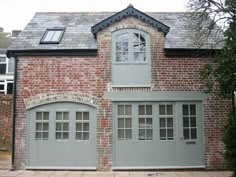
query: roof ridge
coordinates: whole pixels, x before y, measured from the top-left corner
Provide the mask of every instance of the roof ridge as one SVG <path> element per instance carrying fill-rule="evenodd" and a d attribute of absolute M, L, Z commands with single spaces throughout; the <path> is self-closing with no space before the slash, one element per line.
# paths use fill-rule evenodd
<path fill-rule="evenodd" d="M 36 12 L 36 14 L 89 14 L 87 13 L 93 14 L 108 13 L 117 13 L 117 11 L 98 11 L 94 12 L 93 10 L 93 12 L 89 11 L 86 11 L 82 12 Z M 156 13 L 163 14 L 171 14 L 169 13 L 175 14 L 180 13 L 178 14 L 187 13 L 191 13 L 193 12 L 188 12 L 184 11 L 180 12 L 157 12 L 151 11 L 153 12 L 149 11 L 151 12 L 142 12 L 145 13 L 154 13 L 158 14 Z"/>

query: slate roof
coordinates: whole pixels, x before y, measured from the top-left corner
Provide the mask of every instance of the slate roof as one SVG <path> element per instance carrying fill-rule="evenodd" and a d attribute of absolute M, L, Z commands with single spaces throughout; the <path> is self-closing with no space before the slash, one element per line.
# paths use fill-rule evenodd
<path fill-rule="evenodd" d="M 96 39 L 90 28 L 102 21 L 117 13 L 115 12 L 99 12 L 65 13 L 52 13 L 36 13 L 35 15 L 25 28 L 13 43 L 9 49 L 12 50 L 55 49 L 97 49 Z M 189 13 L 153 13 L 146 13 L 146 14 L 160 22 L 170 27 L 169 31 L 166 36 L 165 41 L 165 49 L 195 49 L 199 47 L 194 42 L 194 38 L 195 36 L 194 31 L 190 29 L 189 24 L 190 22 L 188 18 Z M 47 28 L 53 28 L 56 27 L 62 27 L 66 28 L 65 33 L 60 44 L 40 44 L 40 40 Z M 203 49 L 207 49 L 211 48 L 211 44 L 216 42 L 212 39 L 208 40 L 209 44 L 202 46 Z"/>

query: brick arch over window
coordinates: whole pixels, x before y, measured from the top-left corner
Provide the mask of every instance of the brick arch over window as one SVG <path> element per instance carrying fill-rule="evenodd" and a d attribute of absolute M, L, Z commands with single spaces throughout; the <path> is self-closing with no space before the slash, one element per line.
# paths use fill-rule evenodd
<path fill-rule="evenodd" d="M 91 95 L 77 92 L 53 92 L 51 93 L 39 94 L 26 99 L 24 99 L 24 101 L 26 109 L 29 109 L 37 106 L 46 104 L 50 103 L 59 102 L 74 102 L 86 104 L 92 106 L 96 108 L 98 107 L 99 99 L 100 98 Z"/>

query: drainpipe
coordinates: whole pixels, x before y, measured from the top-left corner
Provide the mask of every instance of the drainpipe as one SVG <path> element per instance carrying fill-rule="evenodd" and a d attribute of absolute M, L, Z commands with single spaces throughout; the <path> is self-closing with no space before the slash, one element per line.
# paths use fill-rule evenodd
<path fill-rule="evenodd" d="M 12 171 L 15 170 L 15 133 L 16 117 L 16 102 L 17 88 L 16 90 L 17 86 L 17 66 L 18 60 L 16 56 L 14 56 L 15 60 L 14 77 L 14 83 L 13 98 L 13 114 L 12 129 L 12 154 L 11 169 Z"/>

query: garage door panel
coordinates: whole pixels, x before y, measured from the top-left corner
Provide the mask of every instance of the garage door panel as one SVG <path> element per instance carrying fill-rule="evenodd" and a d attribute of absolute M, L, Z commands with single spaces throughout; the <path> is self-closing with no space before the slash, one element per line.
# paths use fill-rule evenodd
<path fill-rule="evenodd" d="M 67 167 L 74 168 L 81 168 L 83 169 L 96 168 L 96 109 L 89 106 L 73 103 L 56 103 L 54 104 L 44 105 L 30 110 L 28 115 L 28 166 L 38 168 L 45 167 L 55 169 Z M 77 135 L 78 133 L 82 134 L 84 138 L 78 140 Z M 76 128 L 77 123 L 83 124 L 81 129 Z M 77 115 L 79 113 L 86 115 L 80 119 Z M 48 133 L 48 136 L 42 137 L 43 135 Z M 45 121 L 43 117 L 45 111 Z M 49 118 L 47 118 L 47 114 L 49 114 Z"/>

